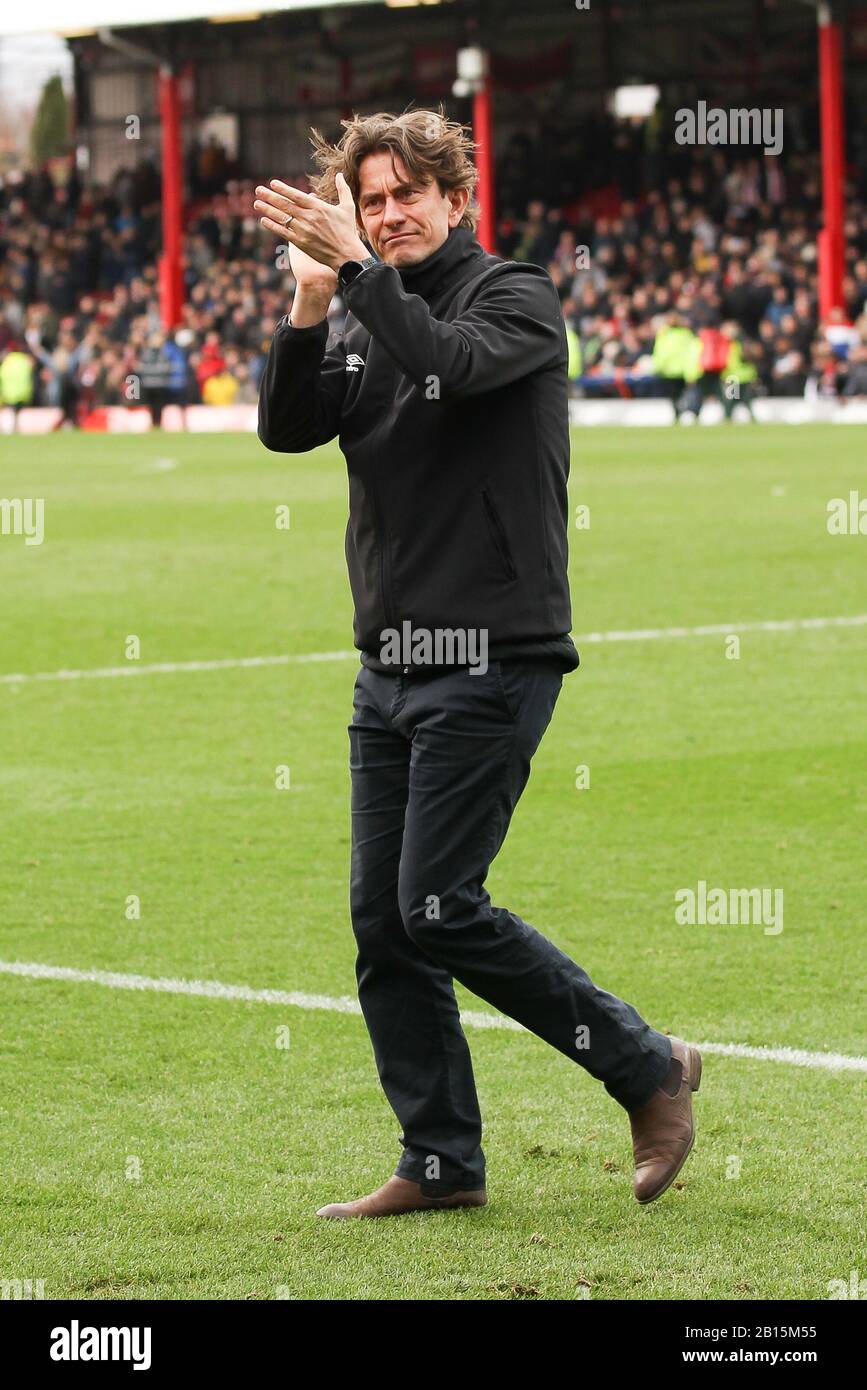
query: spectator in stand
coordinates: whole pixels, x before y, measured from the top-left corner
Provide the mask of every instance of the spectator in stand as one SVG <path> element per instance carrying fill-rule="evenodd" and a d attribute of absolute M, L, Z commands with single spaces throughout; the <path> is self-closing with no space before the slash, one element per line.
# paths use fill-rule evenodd
<path fill-rule="evenodd" d="M 76 374 L 79 348 L 73 331 L 74 317 L 64 321 L 55 348 L 49 353 L 42 347 L 37 338 L 33 346 L 33 354 L 42 364 L 41 375 L 47 386 L 47 403 L 60 408 L 61 416 L 54 428 L 77 425 L 78 388 Z"/>
<path fill-rule="evenodd" d="M 188 404 L 189 372 L 189 367 L 186 353 L 180 340 L 183 330 L 166 339 L 163 348 L 164 355 L 168 358 L 171 368 L 168 379 L 168 390 L 170 402 L 182 405 Z"/>
<path fill-rule="evenodd" d="M 783 284 L 777 284 L 773 290 L 772 299 L 765 312 L 765 318 L 771 322 L 774 327 L 779 327 L 783 319 L 792 315 L 793 309 L 788 288 Z"/>
<path fill-rule="evenodd" d="M 737 324 L 729 320 L 721 325 L 722 332 L 730 343 L 724 374 L 721 397 L 726 421 L 732 421 L 735 408 L 739 403 L 745 406 L 752 421 L 756 418 L 752 407 L 753 386 L 758 374 L 757 367 L 751 358 L 754 354 L 754 349 L 746 349 L 741 341 Z"/>
<path fill-rule="evenodd" d="M 212 406 L 221 406 L 234 404 L 238 393 L 238 382 L 225 365 L 223 369 L 209 376 L 205 382 L 202 391 L 203 403 Z"/>
<path fill-rule="evenodd" d="M 523 232 L 512 253 L 512 259 L 529 262 L 545 267 L 549 263 L 557 241 L 557 230 L 547 215 L 545 205 L 541 200 L 535 200 L 529 204 Z"/>
<path fill-rule="evenodd" d="M 240 361 L 234 373 L 237 384 L 237 392 L 235 396 L 235 404 L 255 405 L 258 401 L 259 389 L 258 381 L 254 380 L 249 367 L 246 363 Z"/>
<path fill-rule="evenodd" d="M 807 364 L 803 355 L 785 338 L 780 338 L 775 345 L 777 355 L 772 365 L 771 376 L 774 387 L 773 394 L 783 396 L 803 396 L 807 378 Z"/>
<path fill-rule="evenodd" d="M 813 345 L 811 361 L 804 394 L 809 399 L 839 398 L 845 382 L 841 360 L 836 356 L 827 342 L 821 341 Z"/>
<path fill-rule="evenodd" d="M 212 330 L 207 333 L 203 348 L 195 367 L 195 375 L 204 400 L 204 389 L 209 377 L 224 373 L 226 364 L 218 334 L 216 330 Z"/>
<path fill-rule="evenodd" d="M 851 349 L 849 356 L 849 364 L 843 394 L 847 398 L 867 399 L 867 344 L 860 343 Z"/>
<path fill-rule="evenodd" d="M 711 395 L 723 403 L 724 389 L 723 375 L 727 367 L 732 344 L 730 339 L 723 330 L 718 327 L 707 326 L 700 329 L 698 334 L 699 342 L 698 364 L 701 374 L 693 385 L 689 395 L 690 407 L 694 412 L 695 416 L 699 418 L 704 401 Z"/>
<path fill-rule="evenodd" d="M 672 395 L 671 378 L 656 378 L 651 357 L 658 319 L 675 311 L 694 334 L 731 321 L 755 378 L 743 385 L 758 394 L 784 389 L 846 396 L 849 371 L 860 381 L 858 348 L 867 341 L 867 169 L 857 167 L 847 195 L 845 309 L 818 324 L 816 244 L 821 223 L 817 153 L 787 147 L 777 159 L 745 158 L 742 148 L 674 147 L 658 122 L 643 128 L 570 111 L 509 141 L 499 167 L 500 253 L 548 267 L 579 341 L 583 370 L 573 389 L 611 395 Z M 83 419 L 93 406 L 128 402 L 128 381 L 160 320 L 157 263 L 160 247 L 160 186 L 154 159 L 148 154 L 104 185 L 57 187 L 47 168 L 0 178 L 0 360 L 12 339 L 26 342 L 39 367 L 33 378 L 33 403 L 65 403 Z M 183 270 L 187 296 L 180 325 L 166 346 L 174 399 L 197 403 L 210 375 L 220 375 L 232 348 L 240 357 L 229 372 L 242 394 L 258 383 L 275 323 L 291 306 L 294 284 L 249 212 L 254 181 L 231 177 L 206 170 L 210 193 L 194 187 Z M 336 295 L 328 317 L 337 328 L 345 311 Z M 289 182 L 304 188 L 304 176 L 287 170 Z"/>
<path fill-rule="evenodd" d="M 848 318 L 845 310 L 841 308 L 832 308 L 823 326 L 823 332 L 825 339 L 830 345 L 835 355 L 839 358 L 845 360 L 848 356 L 850 349 L 859 343 L 859 334 L 853 323 Z"/>
<path fill-rule="evenodd" d="M 173 361 L 166 351 L 165 337 L 162 332 L 155 332 L 150 335 L 147 343 L 138 360 L 137 372 L 140 382 L 142 403 L 150 409 L 153 427 L 161 428 L 163 408 L 171 400 L 171 381 L 174 369 Z"/>
<path fill-rule="evenodd" d="M 33 402 L 33 357 L 14 338 L 9 344 L 0 367 L 0 404 L 13 409 L 13 429 L 17 432 L 19 411 Z"/>
<path fill-rule="evenodd" d="M 854 265 L 852 274 L 848 281 L 850 288 L 852 312 L 856 318 L 867 309 L 867 259 L 859 259 Z"/>
<path fill-rule="evenodd" d="M 700 357 L 700 341 L 689 327 L 683 315 L 677 312 L 671 312 L 662 319 L 656 334 L 652 357 L 654 370 L 665 386 L 665 393 L 671 401 L 675 422 L 679 422 L 682 414 L 688 412 L 693 419 L 696 413 L 689 409 L 690 400 L 685 390 L 701 376 Z"/>

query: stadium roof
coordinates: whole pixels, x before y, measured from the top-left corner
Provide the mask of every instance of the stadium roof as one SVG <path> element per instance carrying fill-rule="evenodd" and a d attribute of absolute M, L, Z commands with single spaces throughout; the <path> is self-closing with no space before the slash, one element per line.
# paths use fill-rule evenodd
<path fill-rule="evenodd" d="M 80 0 L 71 7 L 68 0 L 31 0 L 15 10 L 11 3 L 6 5 L 0 18 L 0 40 L 5 36 L 51 33 L 72 37 L 91 33 L 101 28 L 115 29 L 200 20 L 229 23 L 233 20 L 253 20 L 265 15 L 301 11 L 359 8 L 411 7 L 432 10 L 452 4 L 455 0 L 125 0 L 122 6 L 115 0 Z M 712 12 L 749 10 L 754 0 L 703 0 L 700 22 L 710 20 Z M 787 9 L 819 9 L 820 0 L 758 0 L 759 5 L 772 9 L 781 6 Z M 668 0 L 668 7 L 681 11 L 685 23 L 698 20 L 696 0 Z M 625 10 L 645 14 L 649 0 L 619 0 L 613 12 L 620 21 Z M 864 0 L 830 0 L 830 7 L 836 16 L 857 11 L 864 7 Z M 509 4 L 510 0 L 487 0 L 493 11 Z M 568 12 L 573 0 L 556 0 Z M 526 6 L 526 0 L 511 0 L 516 7 Z"/>
<path fill-rule="evenodd" d="M 128 0 L 121 6 L 117 0 L 81 0 L 71 8 L 68 0 L 29 0 L 28 4 L 15 9 L 9 4 L 0 20 L 0 36 L 52 32 L 72 36 L 105 27 L 115 29 L 130 26 L 198 19 L 231 20 L 283 11 L 325 8 L 324 0 Z M 327 0 L 327 8 L 362 4 L 366 0 Z"/>

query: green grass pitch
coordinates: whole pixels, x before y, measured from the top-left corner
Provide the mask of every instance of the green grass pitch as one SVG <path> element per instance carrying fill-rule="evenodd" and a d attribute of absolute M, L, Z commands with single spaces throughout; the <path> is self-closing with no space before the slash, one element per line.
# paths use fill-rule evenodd
<path fill-rule="evenodd" d="M 377 1222 L 324 1222 L 315 1208 L 372 1190 L 396 1168 L 399 1129 L 380 1089 L 363 1019 L 351 1013 L 0 974 L 3 1086 L 0 1101 L 0 1280 L 42 1280 L 45 1298 L 827 1299 L 829 1280 L 864 1275 L 864 1071 L 830 1071 L 745 1056 L 706 1055 L 695 1149 L 676 1187 L 647 1209 L 634 1202 L 628 1117 L 586 1073 L 529 1033 L 468 1027 L 484 1119 L 490 1205 L 480 1211 L 427 1213 Z M 730 659 L 724 634 L 582 644 L 580 633 L 867 614 L 867 536 L 829 536 L 827 501 L 867 487 L 867 446 L 859 427 L 574 431 L 570 505 L 589 507 L 590 528 L 569 530 L 574 631 L 583 662 L 564 687 L 488 887 L 657 1026 L 691 1040 L 864 1056 L 867 625 L 742 632 L 739 659 Z M 13 961 L 353 997 L 355 948 L 348 913 L 349 797 L 348 736 L 355 661 L 341 660 L 62 680 L 0 680 L 0 958 Z M 349 650 L 352 607 L 344 568 L 345 466 L 336 445 L 303 457 L 270 455 L 252 436 L 85 436 L 3 439 L 0 496 L 45 498 L 43 545 L 0 534 L 0 676 Z M 771 936 L 760 925 L 676 926 L 673 894 L 698 883 L 784 889 L 784 931 Z M 275 768 L 290 766 L 290 789 L 276 789 Z M 490 1008 L 458 987 L 462 1009 Z M 292 509 L 288 531 L 274 524 L 279 505 Z M 590 767 L 590 788 L 575 788 L 577 766 Z M 140 639 L 139 663 L 126 659 L 128 637 Z"/>

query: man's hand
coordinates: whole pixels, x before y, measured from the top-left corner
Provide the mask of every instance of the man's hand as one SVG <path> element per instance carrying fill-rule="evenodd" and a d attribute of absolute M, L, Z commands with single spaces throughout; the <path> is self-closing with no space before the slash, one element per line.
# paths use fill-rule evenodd
<path fill-rule="evenodd" d="M 258 185 L 253 209 L 262 214 L 259 223 L 289 242 L 292 270 L 299 285 L 324 287 L 329 281 L 328 270 L 334 275 L 345 261 L 365 259 L 369 253 L 358 233 L 356 210 L 351 192 L 342 174 L 335 175 L 339 202 L 334 205 L 273 178 L 268 188 Z"/>

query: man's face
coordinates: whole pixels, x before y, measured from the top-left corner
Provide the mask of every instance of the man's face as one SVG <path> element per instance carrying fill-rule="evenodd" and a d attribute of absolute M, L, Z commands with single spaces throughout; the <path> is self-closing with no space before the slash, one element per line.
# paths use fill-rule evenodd
<path fill-rule="evenodd" d="M 459 224 L 469 198 L 467 190 L 454 190 L 443 194 L 435 178 L 425 185 L 409 173 L 399 156 L 381 150 L 362 159 L 359 172 L 358 212 L 366 239 L 377 255 L 388 264 L 399 267 L 413 265 L 426 259 L 445 241 L 451 228 Z"/>

